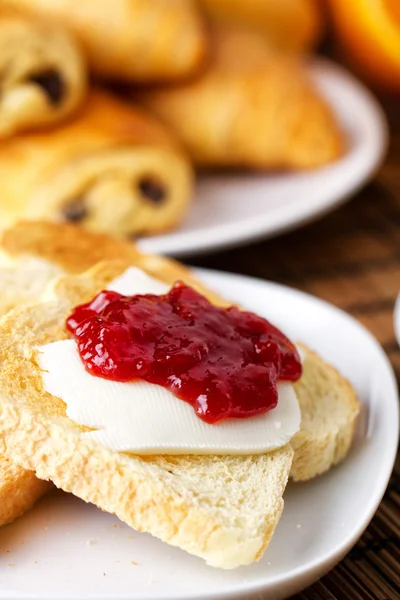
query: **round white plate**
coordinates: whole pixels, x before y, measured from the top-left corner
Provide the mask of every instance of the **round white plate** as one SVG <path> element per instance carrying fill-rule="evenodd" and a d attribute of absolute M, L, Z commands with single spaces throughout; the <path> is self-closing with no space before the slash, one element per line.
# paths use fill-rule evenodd
<path fill-rule="evenodd" d="M 116 518 L 61 492 L 49 496 L 13 525 L 0 530 L 0 598 L 18 600 L 29 598 L 83 600 L 95 599 L 212 600 L 255 599 L 281 600 L 307 586 L 335 565 L 358 539 L 372 517 L 383 495 L 393 466 L 398 440 L 398 397 L 393 373 L 387 358 L 372 335 L 356 321 L 337 309 L 312 297 L 278 285 L 254 279 L 209 271 L 199 270 L 199 274 L 205 282 L 231 299 L 272 320 L 295 340 L 301 340 L 317 350 L 349 378 L 359 394 L 363 407 L 353 448 L 345 461 L 326 475 L 308 483 L 290 484 L 285 494 L 285 509 L 271 544 L 260 562 L 234 571 L 221 571 L 206 566 L 203 561 L 171 547 L 148 535 L 135 532 Z"/>
<path fill-rule="evenodd" d="M 394 314 L 394 325 L 395 335 L 398 343 L 400 346 L 400 293 L 397 297 L 395 305 Z"/>
<path fill-rule="evenodd" d="M 308 222 L 333 209 L 342 203 L 371 177 L 382 159 L 386 148 L 387 130 L 385 118 L 379 106 L 369 91 L 345 70 L 327 61 L 315 60 L 310 65 L 310 71 L 317 85 L 330 102 L 348 138 L 349 148 L 343 158 L 330 166 L 299 174 L 264 174 L 206 175 L 199 177 L 193 204 L 185 221 L 179 229 L 168 234 L 140 239 L 138 243 L 143 251 L 169 254 L 179 256 L 231 246 L 260 238 L 270 237 Z"/>

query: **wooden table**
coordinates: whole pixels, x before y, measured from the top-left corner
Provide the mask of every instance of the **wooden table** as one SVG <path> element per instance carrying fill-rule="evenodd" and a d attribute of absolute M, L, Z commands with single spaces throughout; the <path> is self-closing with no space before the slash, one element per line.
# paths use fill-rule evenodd
<path fill-rule="evenodd" d="M 395 299 L 400 289 L 400 109 L 398 104 L 387 107 L 392 134 L 390 149 L 385 163 L 372 182 L 348 204 L 316 223 L 276 239 L 254 244 L 190 261 L 196 265 L 254 276 L 286 284 L 313 294 L 342 308 L 361 321 L 378 339 L 392 362 L 399 383 L 400 377 L 400 350 L 394 337 L 393 324 L 393 311 Z M 399 457 L 385 496 L 372 522 L 358 544 L 334 570 L 313 586 L 297 596 L 292 600 L 400 600 L 400 462 Z"/>

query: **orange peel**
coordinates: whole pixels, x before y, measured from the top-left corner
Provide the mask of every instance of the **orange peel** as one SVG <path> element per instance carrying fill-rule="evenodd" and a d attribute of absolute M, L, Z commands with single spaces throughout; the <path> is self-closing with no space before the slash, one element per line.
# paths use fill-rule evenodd
<path fill-rule="evenodd" d="M 400 92 L 400 8 L 398 0 L 330 0 L 330 7 L 334 30 L 338 41 L 352 63 L 365 78 L 379 87 L 390 91 Z"/>

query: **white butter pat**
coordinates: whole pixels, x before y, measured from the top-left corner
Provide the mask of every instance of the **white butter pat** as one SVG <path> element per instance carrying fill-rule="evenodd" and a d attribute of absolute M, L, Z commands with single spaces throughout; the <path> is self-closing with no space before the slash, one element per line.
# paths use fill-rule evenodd
<path fill-rule="evenodd" d="M 123 295 L 138 295 L 149 294 L 160 295 L 165 294 L 169 291 L 171 286 L 168 286 L 167 284 L 149 276 L 143 271 L 136 267 L 129 267 L 126 271 L 107 286 L 107 290 L 116 292 Z"/>
<path fill-rule="evenodd" d="M 39 358 L 45 390 L 65 401 L 67 416 L 77 423 L 94 429 L 82 435 L 114 451 L 122 451 L 140 454 L 242 454 L 264 453 L 287 444 L 300 427 L 300 410 L 293 386 L 287 383 L 278 384 L 279 399 L 277 407 L 265 414 L 245 419 L 227 419 L 212 425 L 205 423 L 196 415 L 192 406 L 176 397 L 163 387 L 141 381 L 122 383 L 100 378 L 87 373 L 80 358 L 75 340 L 63 340 L 39 348 Z M 108 289 L 127 295 L 144 294 L 163 294 L 170 288 L 159 281 L 149 277 L 137 268 L 131 268 L 109 285 Z"/>

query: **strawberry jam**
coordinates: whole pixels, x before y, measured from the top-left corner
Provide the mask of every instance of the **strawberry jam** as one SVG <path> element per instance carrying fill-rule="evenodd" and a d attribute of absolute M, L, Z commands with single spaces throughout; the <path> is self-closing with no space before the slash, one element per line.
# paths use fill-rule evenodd
<path fill-rule="evenodd" d="M 207 298 L 178 281 L 166 295 L 146 295 L 126 296 L 110 291 L 102 291 L 92 302 L 76 307 L 67 321 L 67 327 L 77 341 L 79 353 L 87 371 L 96 376 L 121 382 L 143 380 L 167 388 L 176 396 L 192 405 L 198 417 L 210 424 L 229 417 L 244 418 L 264 413 L 274 408 L 278 402 L 277 381 L 296 381 L 301 375 L 301 362 L 295 346 L 276 328 L 266 320 L 252 313 L 241 311 L 235 307 L 219 308 L 209 303 Z"/>

